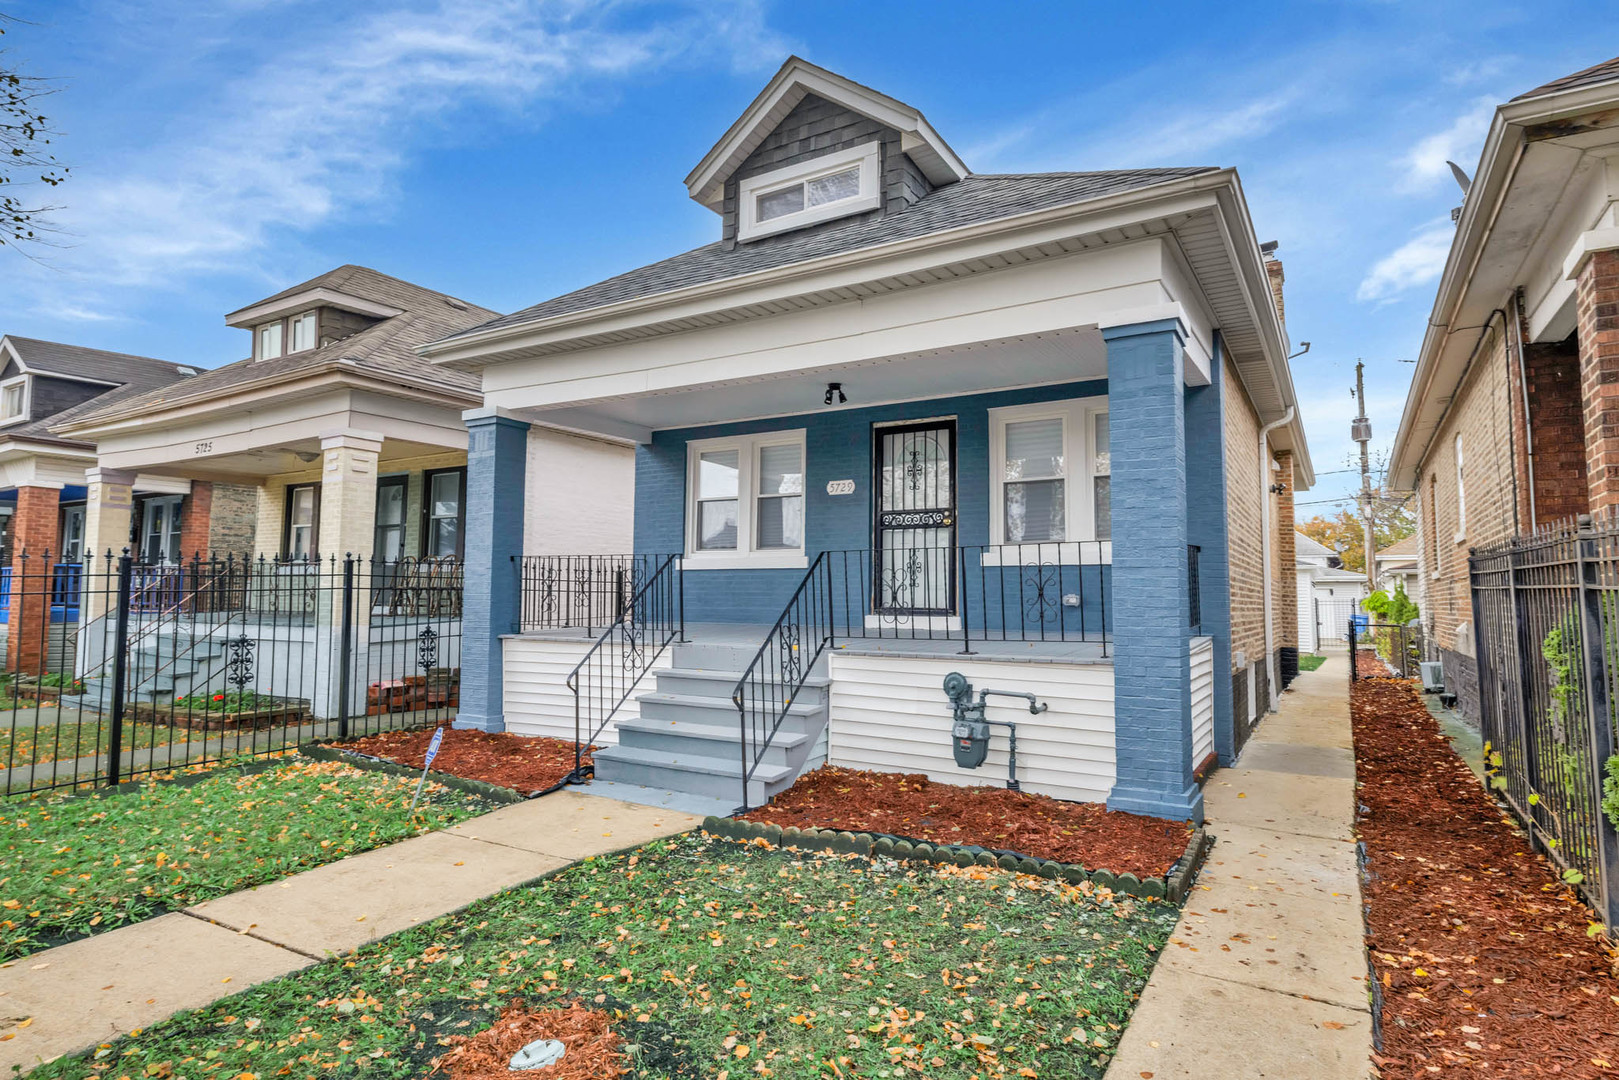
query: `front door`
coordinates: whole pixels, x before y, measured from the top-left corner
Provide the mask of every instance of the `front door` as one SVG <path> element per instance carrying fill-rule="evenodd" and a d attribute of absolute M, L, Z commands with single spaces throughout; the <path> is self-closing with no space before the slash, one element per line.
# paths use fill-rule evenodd
<path fill-rule="evenodd" d="M 955 604 L 956 486 L 954 473 L 955 421 L 947 420 L 874 428 L 875 486 L 874 606 L 880 615 L 950 615 Z"/>
<path fill-rule="evenodd" d="M 164 496 L 145 499 L 142 520 L 142 536 L 140 548 L 142 561 L 149 566 L 164 565 L 178 565 L 181 560 L 181 496 Z"/>

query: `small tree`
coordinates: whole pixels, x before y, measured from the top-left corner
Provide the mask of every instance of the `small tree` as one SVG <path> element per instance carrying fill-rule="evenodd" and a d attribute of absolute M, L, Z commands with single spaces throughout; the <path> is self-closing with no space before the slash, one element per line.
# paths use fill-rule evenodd
<path fill-rule="evenodd" d="M 38 111 L 37 101 L 57 91 L 41 79 L 21 74 L 6 54 L 0 51 L 0 246 L 43 241 L 40 232 L 50 230 L 43 218 L 56 208 L 18 193 L 18 186 L 39 184 L 55 188 L 66 179 L 69 170 L 47 151 L 53 133 L 44 114 Z M 6 24 L 16 21 L 0 14 L 0 35 L 6 34 Z"/>
<path fill-rule="evenodd" d="M 1406 624 L 1419 617 L 1420 612 L 1417 604 L 1409 599 L 1405 592 L 1403 582 L 1397 582 L 1392 594 L 1382 590 L 1374 592 L 1362 601 L 1360 605 L 1364 611 L 1378 616 L 1381 621 L 1401 625 Z"/>

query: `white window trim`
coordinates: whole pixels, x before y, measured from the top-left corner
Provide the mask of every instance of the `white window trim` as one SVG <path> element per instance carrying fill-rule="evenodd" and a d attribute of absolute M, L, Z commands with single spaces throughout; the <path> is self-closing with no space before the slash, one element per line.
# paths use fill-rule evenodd
<path fill-rule="evenodd" d="M 742 240 L 754 239 L 877 208 L 881 205 L 881 144 L 875 141 L 828 154 L 740 181 L 738 187 L 738 238 Z M 807 182 L 821 176 L 842 171 L 855 164 L 860 166 L 860 187 L 857 195 L 761 222 L 756 220 L 758 198 L 771 192 Z"/>
<path fill-rule="evenodd" d="M 319 326 L 318 309 L 312 309 L 287 318 L 283 334 L 283 355 L 290 355 L 297 352 L 310 351 L 319 347 Z M 311 344 L 302 349 L 294 348 L 294 337 L 296 325 L 305 318 L 311 319 L 313 323 L 312 340 Z"/>
<path fill-rule="evenodd" d="M 1066 565 L 1112 563 L 1112 541 L 1096 542 L 1094 512 L 1094 481 L 1098 460 L 1094 450 L 1096 418 L 1109 413 L 1106 396 L 1097 396 L 990 409 L 990 544 L 1003 546 L 984 553 L 980 562 L 987 567 L 1014 560 L 1023 564 L 1055 562 Z M 1053 418 L 1064 420 L 1064 480 L 1070 485 L 1065 495 L 1066 516 L 1065 541 L 1009 542 L 1005 535 L 1005 427 L 1010 423 Z M 1076 481 L 1081 487 L 1080 497 L 1074 497 Z"/>
<path fill-rule="evenodd" d="M 0 382 L 0 407 L 3 407 L 4 394 L 13 386 L 19 386 L 23 387 L 19 411 L 16 416 L 0 418 L 0 426 L 8 426 L 26 421 L 30 414 L 31 400 L 31 380 L 28 374 L 22 374 Z"/>
<path fill-rule="evenodd" d="M 1459 544 L 1466 540 L 1466 516 L 1464 474 L 1463 443 L 1462 435 L 1458 432 L 1454 438 L 1455 471 L 1456 481 L 1456 499 L 1458 522 L 1454 542 Z"/>
<path fill-rule="evenodd" d="M 806 534 L 808 525 L 808 495 L 806 429 L 794 429 L 739 436 L 688 441 L 687 447 L 687 479 L 684 508 L 686 538 L 684 568 L 690 570 L 733 569 L 791 569 L 808 567 L 802 540 L 797 548 L 756 549 L 754 533 L 758 506 L 757 483 L 758 456 L 761 449 L 768 446 L 794 445 L 799 449 L 801 465 L 806 475 L 804 498 Z M 706 452 L 735 449 L 738 453 L 737 546 L 735 550 L 704 550 L 699 548 L 697 503 L 700 456 Z"/>
<path fill-rule="evenodd" d="M 284 320 L 276 320 L 255 326 L 252 331 L 253 335 L 253 353 L 255 361 L 262 361 L 270 359 L 276 359 L 287 355 L 287 327 Z M 272 326 L 280 327 L 280 351 L 274 356 L 265 355 L 262 336 L 265 330 Z"/>

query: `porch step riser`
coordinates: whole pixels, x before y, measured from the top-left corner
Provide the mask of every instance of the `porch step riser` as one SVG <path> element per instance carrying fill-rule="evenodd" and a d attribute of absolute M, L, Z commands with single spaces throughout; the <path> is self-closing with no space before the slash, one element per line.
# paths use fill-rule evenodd
<path fill-rule="evenodd" d="M 730 739 L 698 738 L 676 730 L 660 731 L 642 726 L 631 727 L 621 726 L 619 730 L 619 746 L 647 750 L 683 760 L 701 757 L 714 762 L 740 765 L 740 744 L 735 731 L 728 732 Z M 800 734 L 790 738 L 777 737 L 765 751 L 764 763 L 771 766 L 788 767 L 792 764 L 792 751 L 810 738 L 806 735 Z"/>
<path fill-rule="evenodd" d="M 643 719 L 701 725 L 721 731 L 736 732 L 740 730 L 740 715 L 737 709 L 728 702 L 705 705 L 672 702 L 655 699 L 640 701 L 640 714 Z M 781 730 L 797 734 L 806 734 L 823 723 L 818 718 L 825 710 L 824 706 L 813 709 L 795 709 L 782 720 Z"/>
<path fill-rule="evenodd" d="M 737 777 L 691 771 L 679 768 L 677 764 L 656 765 L 640 762 L 615 761 L 604 750 L 596 755 L 595 774 L 597 779 L 618 783 L 624 783 L 661 790 L 674 791 L 740 802 L 741 782 Z M 791 783 L 767 785 L 754 780 L 750 785 L 750 804 L 759 805 Z"/>
<path fill-rule="evenodd" d="M 754 663 L 759 651 L 759 644 L 743 645 L 686 643 L 671 646 L 672 665 L 678 669 L 697 669 L 717 673 L 727 673 L 732 675 L 732 683 Z M 824 676 L 826 671 L 826 662 L 823 654 L 811 673 Z"/>
<path fill-rule="evenodd" d="M 657 675 L 657 692 L 689 696 L 710 697 L 729 702 L 741 673 L 722 673 L 703 671 L 660 671 Z M 796 700 L 807 705 L 818 705 L 826 700 L 826 687 L 812 680 L 800 688 Z M 766 684 L 765 693 L 779 694 L 775 687 L 780 684 Z"/>

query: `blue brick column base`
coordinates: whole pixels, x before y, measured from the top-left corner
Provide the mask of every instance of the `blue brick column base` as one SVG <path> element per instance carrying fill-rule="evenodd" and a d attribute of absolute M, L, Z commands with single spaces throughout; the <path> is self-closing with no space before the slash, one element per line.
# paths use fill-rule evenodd
<path fill-rule="evenodd" d="M 1192 780 L 1187 497 L 1187 466 L 1184 391 L 1183 331 L 1177 319 L 1103 330 L 1108 356 L 1113 562 L 1111 578 L 1114 645 L 1116 782 L 1106 804 L 1112 809 L 1198 823 L 1203 821 L 1202 791 Z"/>
<path fill-rule="evenodd" d="M 503 653 L 501 636 L 518 631 L 520 611 L 520 571 L 512 556 L 522 556 L 526 476 L 528 423 L 499 415 L 477 415 L 466 419 L 469 434 L 461 662 L 458 711 L 454 727 L 495 732 L 505 731 L 503 708 Z"/>

